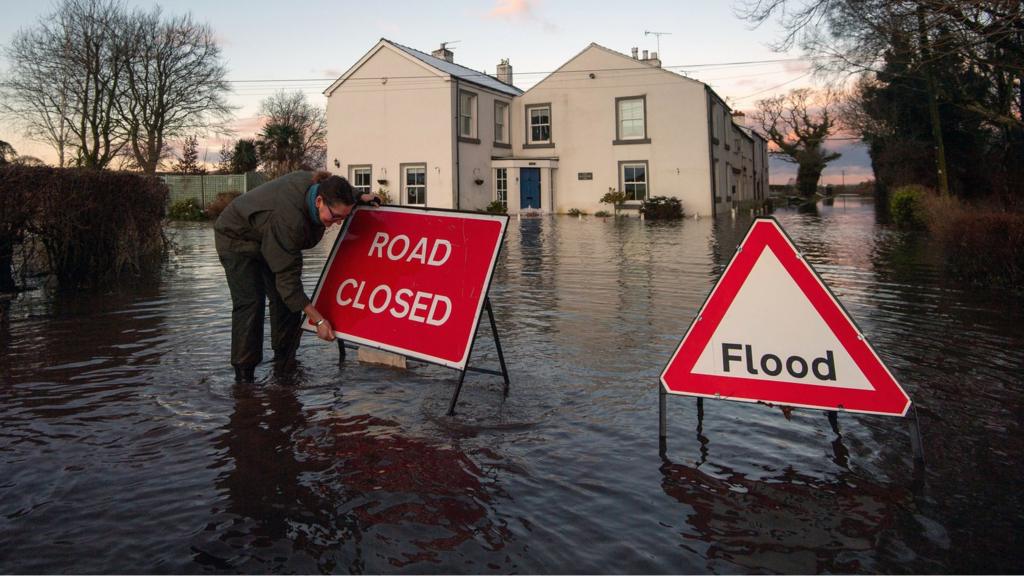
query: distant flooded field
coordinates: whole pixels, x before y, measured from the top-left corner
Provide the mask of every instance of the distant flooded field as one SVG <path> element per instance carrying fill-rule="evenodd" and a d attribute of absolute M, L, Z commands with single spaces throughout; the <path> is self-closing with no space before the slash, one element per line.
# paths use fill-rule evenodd
<path fill-rule="evenodd" d="M 25 292 L 14 301 L 0 341 L 0 572 L 457 573 L 1024 572 L 1024 430 L 1024 313 L 1018 300 L 948 281 L 927 238 L 879 225 L 872 203 L 840 199 L 809 214 L 784 209 L 775 216 L 849 311 L 918 408 L 927 462 L 922 483 L 916 481 L 905 420 L 841 413 L 837 438 L 823 412 L 708 400 L 700 428 L 694 399 L 670 396 L 668 459 L 658 454 L 658 377 L 750 223 L 749 216 L 664 223 L 560 216 L 512 219 L 490 293 L 512 382 L 507 400 L 499 377 L 470 373 L 455 418 L 444 416 L 458 373 L 413 361 L 405 371 L 337 359 L 337 347 L 304 335 L 298 374 L 279 379 L 261 365 L 255 385 L 236 385 L 228 362 L 230 303 L 209 224 L 174 224 L 168 229 L 176 248 L 161 277 L 143 285 L 98 294 Z M 311 293 L 335 237 L 332 232 L 306 259 L 306 286 Z M 488 330 L 480 329 L 470 365 L 497 367 L 497 357 Z"/>

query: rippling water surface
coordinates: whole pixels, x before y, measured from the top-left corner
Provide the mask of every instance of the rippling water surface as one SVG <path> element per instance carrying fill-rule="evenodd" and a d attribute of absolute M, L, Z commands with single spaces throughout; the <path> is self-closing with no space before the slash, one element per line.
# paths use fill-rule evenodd
<path fill-rule="evenodd" d="M 178 247 L 159 280 L 114 293 L 50 295 L 40 290 L 21 294 L 0 334 L 0 572 L 469 572 L 473 573 L 900 572 L 1024 572 L 1023 312 L 1010 296 L 980 292 L 946 280 L 929 241 L 877 224 L 873 205 L 840 200 L 811 214 L 783 211 L 775 215 L 842 301 L 918 406 L 927 462 L 923 475 L 915 475 L 904 419 L 841 414 L 837 437 L 822 412 L 708 401 L 699 427 L 694 399 L 670 397 L 668 459 L 658 455 L 658 375 L 749 225 L 748 217 L 662 223 L 563 217 L 512 219 L 491 293 L 512 380 L 510 397 L 502 399 L 500 377 L 468 375 L 456 418 L 443 416 L 458 373 L 418 362 L 405 371 L 348 361 L 339 367 L 335 347 L 306 336 L 299 352 L 300 372 L 280 379 L 261 366 L 256 385 L 235 386 L 229 362 L 229 298 L 208 225 L 174 225 L 169 231 Z M 490 368 L 498 361 L 489 334 L 481 329 L 471 363 Z M 334 235 L 307 255 L 307 286 L 313 287 Z"/>

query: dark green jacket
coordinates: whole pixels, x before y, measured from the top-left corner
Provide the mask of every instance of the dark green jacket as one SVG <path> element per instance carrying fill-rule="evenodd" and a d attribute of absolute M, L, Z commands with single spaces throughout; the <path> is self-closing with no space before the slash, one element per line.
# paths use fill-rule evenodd
<path fill-rule="evenodd" d="M 304 292 L 301 281 L 302 267 L 302 250 L 311 248 L 319 242 L 326 229 L 319 220 L 314 221 L 307 202 L 307 190 L 312 182 L 313 172 L 299 172 L 290 173 L 259 186 L 235 199 L 222 213 L 215 223 L 215 238 L 217 251 L 262 255 L 276 278 L 276 289 L 288 308 L 294 312 L 301 311 L 310 301 Z"/>

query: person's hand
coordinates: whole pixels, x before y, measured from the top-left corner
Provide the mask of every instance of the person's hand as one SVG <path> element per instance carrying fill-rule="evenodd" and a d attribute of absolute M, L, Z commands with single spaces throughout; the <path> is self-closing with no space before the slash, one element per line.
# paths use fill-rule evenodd
<path fill-rule="evenodd" d="M 380 206 L 382 203 L 381 199 L 376 195 L 367 193 L 361 195 L 361 200 L 368 205 L 375 206 Z"/>
<path fill-rule="evenodd" d="M 322 323 L 316 327 L 316 331 L 318 338 L 330 342 L 336 339 L 331 323 L 325 318 L 324 318 Z"/>

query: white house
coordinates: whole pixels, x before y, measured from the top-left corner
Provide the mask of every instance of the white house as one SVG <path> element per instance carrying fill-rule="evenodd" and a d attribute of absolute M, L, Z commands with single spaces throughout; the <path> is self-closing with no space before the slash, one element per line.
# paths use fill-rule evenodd
<path fill-rule="evenodd" d="M 327 89 L 328 167 L 344 174 L 362 191 L 386 189 L 396 204 L 479 210 L 496 200 L 506 204 L 510 213 L 527 210 L 562 213 L 574 208 L 590 212 L 611 209 L 598 201 L 611 187 L 627 195 L 626 210 L 637 209 L 643 200 L 655 196 L 678 196 L 688 214 L 710 215 L 743 201 L 763 198 L 767 188 L 766 143 L 755 133 L 735 123 L 727 104 L 705 84 L 663 69 L 656 53 L 627 56 L 593 43 L 525 93 L 512 85 L 512 69 L 503 60 L 495 77 L 457 65 L 444 45 L 431 55 L 383 39 Z"/>

